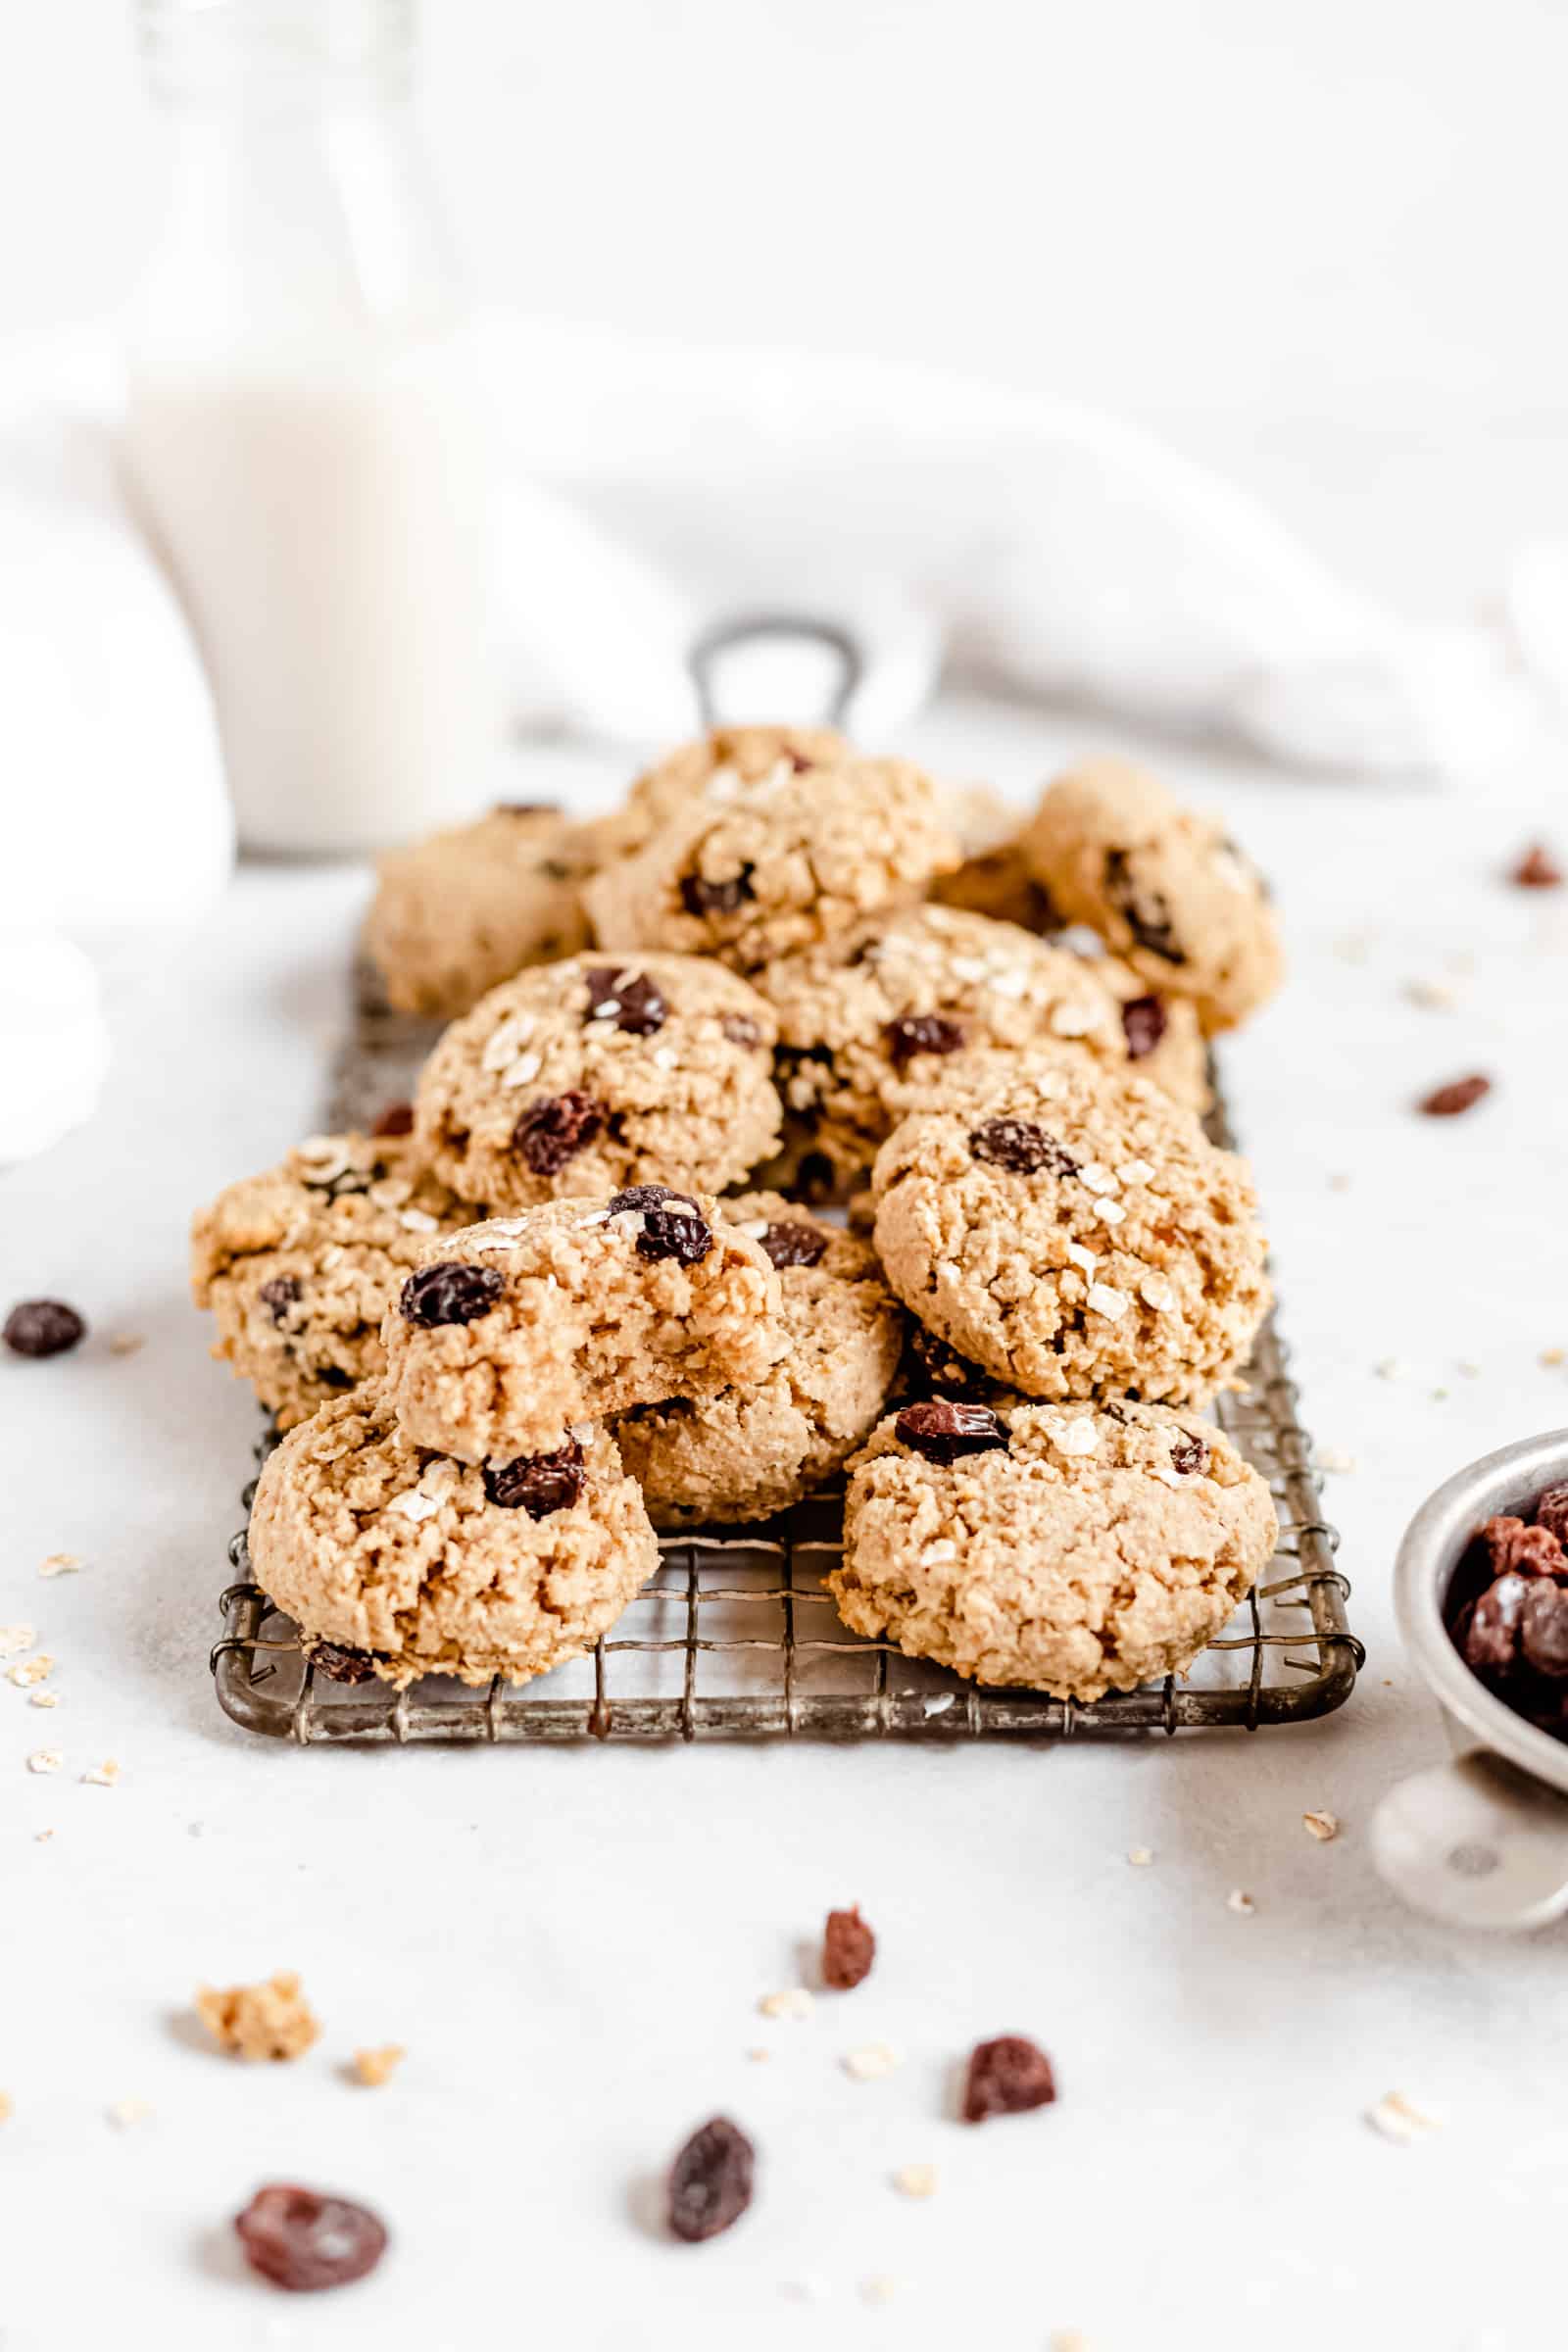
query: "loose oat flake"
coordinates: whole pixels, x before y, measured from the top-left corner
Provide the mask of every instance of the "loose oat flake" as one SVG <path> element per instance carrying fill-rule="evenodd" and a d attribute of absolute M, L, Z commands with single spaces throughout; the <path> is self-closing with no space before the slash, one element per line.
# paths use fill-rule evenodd
<path fill-rule="evenodd" d="M 30 1691 L 28 1704 L 36 1708 L 48 1710 L 56 1708 L 61 1702 L 58 1692 L 48 1689 L 40 1689 Z"/>
<path fill-rule="evenodd" d="M 900 2167 L 893 2175 L 893 2185 L 901 2194 L 913 2199 L 925 2199 L 934 2194 L 938 2184 L 938 2174 L 935 2166 L 928 2163 L 915 2163 Z"/>
<path fill-rule="evenodd" d="M 884 2078 L 897 2070 L 903 2063 L 902 2054 L 886 2042 L 861 2045 L 843 2054 L 840 2061 L 843 2069 L 856 2082 L 866 2082 Z"/>
<path fill-rule="evenodd" d="M 865 2302 L 876 2305 L 886 2305 L 895 2300 L 900 2290 L 900 2282 L 892 2277 L 880 2276 L 869 2278 L 862 2282 L 861 2293 Z"/>
<path fill-rule="evenodd" d="M 1230 1891 L 1226 1898 L 1227 1908 L 1238 1915 L 1249 1916 L 1253 1914 L 1256 1906 L 1252 1896 L 1241 1888 L 1237 1888 Z"/>
<path fill-rule="evenodd" d="M 153 2114 L 149 2102 L 136 2097 L 128 2097 L 112 2103 L 105 2111 L 108 2121 L 119 2129 L 131 2128 L 147 2120 Z"/>
<path fill-rule="evenodd" d="M 27 1771 L 37 1774 L 54 1774 L 62 1768 L 64 1761 L 63 1751 L 52 1748 L 41 1748 L 32 1752 L 26 1759 Z"/>
<path fill-rule="evenodd" d="M 31 1648 L 36 1639 L 35 1630 L 30 1626 L 20 1624 L 0 1625 L 0 1657 L 12 1656 Z"/>
<path fill-rule="evenodd" d="M 366 2086 L 376 2087 L 385 2084 L 406 2056 L 406 2049 L 401 2045 L 390 2044 L 357 2050 L 354 2057 L 354 2069 L 359 2082 Z"/>
<path fill-rule="evenodd" d="M 1384 2095 L 1365 2115 L 1366 2122 L 1383 2136 L 1397 2144 L 1406 2145 L 1441 2129 L 1439 2120 L 1420 2111 L 1401 2092 L 1394 2091 Z"/>
<path fill-rule="evenodd" d="M 122 1767 L 116 1759 L 107 1759 L 101 1764 L 90 1769 L 81 1776 L 82 1784 L 113 1788 L 117 1786 L 122 1776 Z"/>
<path fill-rule="evenodd" d="M 802 2023 L 811 2016 L 814 2004 L 811 1993 L 802 1986 L 784 1988 L 761 1997 L 759 2003 L 760 2013 L 773 2019 L 788 2019 Z"/>
<path fill-rule="evenodd" d="M 47 1580 L 77 1571 L 84 1565 L 80 1556 L 67 1552 L 59 1552 L 47 1556 L 40 1564 L 37 1575 Z"/>
<path fill-rule="evenodd" d="M 1314 1839 L 1323 1842 L 1331 1841 L 1338 1836 L 1340 1827 L 1339 1820 L 1331 1811 L 1308 1811 L 1302 1814 L 1303 1826 Z"/>

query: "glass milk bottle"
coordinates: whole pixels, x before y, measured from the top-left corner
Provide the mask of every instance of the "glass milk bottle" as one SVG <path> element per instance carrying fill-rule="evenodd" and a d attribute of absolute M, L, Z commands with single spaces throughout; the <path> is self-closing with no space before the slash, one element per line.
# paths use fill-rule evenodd
<path fill-rule="evenodd" d="M 410 122 L 413 0 L 137 0 L 140 48 L 166 131 L 169 185 L 162 234 L 132 323 L 126 455 L 130 491 L 176 577 L 213 680 L 240 840 L 255 850 L 315 854 L 363 852 L 476 810 L 493 788 L 502 718 L 486 513 L 484 404 L 469 362 L 464 308 Z"/>

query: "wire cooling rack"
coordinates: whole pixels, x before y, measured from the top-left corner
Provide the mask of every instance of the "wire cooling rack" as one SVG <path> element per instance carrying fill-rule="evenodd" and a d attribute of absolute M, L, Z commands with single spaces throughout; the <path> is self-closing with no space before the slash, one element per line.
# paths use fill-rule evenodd
<path fill-rule="evenodd" d="M 223 1633 L 211 1657 L 220 1706 L 249 1732 L 302 1742 L 493 1743 L 529 1741 L 909 1738 L 942 1741 L 981 1738 L 1113 1739 L 1197 1728 L 1257 1729 L 1325 1716 L 1348 1700 L 1365 1655 L 1346 1617 L 1349 1586 L 1335 1564 L 1338 1535 L 1326 1520 L 1284 1348 L 1272 1316 L 1262 1331 L 1242 1390 L 1219 1400 L 1216 1418 L 1270 1486 L 1281 1520 L 1272 1569 L 1186 1679 L 1174 1678 L 1087 1704 L 1021 1690 L 981 1688 L 845 1629 L 821 1581 L 840 1555 L 842 1495 L 825 1492 L 765 1525 L 663 1538 L 659 1572 L 591 1653 L 520 1688 L 496 1679 L 480 1690 L 433 1676 L 400 1692 L 378 1683 L 335 1684 L 306 1657 L 294 1628 L 251 1579 L 245 1531 L 228 1545 L 234 1580 L 220 1596 Z M 335 1068 L 327 1118 L 334 1127 L 368 1124 L 390 1102 L 406 1097 L 434 1033 L 429 1025 L 389 1011 L 370 974 L 361 968 L 354 1032 Z M 1216 1142 L 1234 1141 L 1222 1106 L 1209 1120 Z"/>

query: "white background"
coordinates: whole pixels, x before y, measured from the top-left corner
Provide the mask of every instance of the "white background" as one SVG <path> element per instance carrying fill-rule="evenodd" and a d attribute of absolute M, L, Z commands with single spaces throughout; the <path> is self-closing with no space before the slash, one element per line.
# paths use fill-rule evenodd
<path fill-rule="evenodd" d="M 1092 401 L 1143 419 L 1267 495 L 1321 550 L 1415 609 L 1451 613 L 1495 585 L 1509 550 L 1535 531 L 1568 529 L 1568 313 L 1561 299 L 1568 12 L 1548 0 L 428 0 L 423 116 L 436 168 L 479 290 L 547 312 L 693 336 L 793 342 L 913 358 Z M 63 319 L 119 299 L 146 233 L 156 134 L 139 93 L 127 0 L 50 0 L 6 11 L 0 103 L 0 325 Z"/>
<path fill-rule="evenodd" d="M 1424 1926 L 1378 1889 L 1365 1836 L 1376 1797 L 1442 1744 L 1392 1631 L 1388 1568 L 1410 1509 L 1458 1461 L 1568 1417 L 1562 1236 L 1564 913 L 1500 887 L 1496 870 L 1530 832 L 1563 826 L 1561 751 L 1428 801 L 1173 760 L 1277 877 L 1295 972 L 1288 996 L 1231 1054 L 1237 1111 L 1266 1200 L 1311 1426 L 1359 1466 L 1330 1486 L 1371 1665 L 1351 1709 L 1311 1731 L 1107 1751 L 292 1754 L 245 1739 L 217 1714 L 204 1662 L 256 1417 L 183 1298 L 183 1231 L 192 1202 L 273 1157 L 315 1118 L 362 876 L 252 868 L 219 915 L 114 960 L 115 1069 L 102 1118 L 0 1186 L 0 1298 L 52 1291 L 83 1305 L 94 1337 L 59 1364 L 0 1366 L 0 1620 L 31 1620 L 58 1660 L 54 1714 L 0 1685 L 0 2346 L 5 2351 L 544 2347 L 1046 2344 L 1078 2327 L 1095 2352 L 1535 2350 L 1560 2313 L 1562 1930 L 1501 1945 Z M 436 0 L 427 115 L 438 166 L 482 289 L 568 315 L 914 356 L 1120 407 L 1266 491 L 1326 553 L 1423 611 L 1461 611 L 1532 531 L 1567 527 L 1568 328 L 1559 284 L 1568 14 L 1543 3 L 1004 7 L 997 0 L 700 0 L 541 7 Z M 0 87 L 0 327 L 60 320 L 118 299 L 142 230 L 150 144 L 119 5 L 57 0 L 7 12 Z M 225 2219 L 265 2176 L 300 2177 L 368 2197 L 394 2225 L 394 2257 L 354 2295 L 289 2304 L 241 2276 Z M 723 2243 L 690 2254 L 646 2232 L 641 2189 L 692 2123 L 724 2106 L 755 2129 L 766 2165 L 757 2212 Z M 300 2068 L 229 2069 L 191 2035 L 190 1990 L 299 1967 L 327 2032 Z M 909 750 L 1025 796 L 1080 740 L 1047 720 L 948 706 L 908 735 Z M 950 2119 L 951 2065 L 979 2034 L 1036 2032 L 1059 2064 L 1059 2108 L 971 2134 Z M 877 1977 L 803 2029 L 757 2018 L 831 1902 L 859 1898 L 884 1936 Z M 1500 1082 L 1487 1108 L 1445 1129 L 1409 1115 L 1416 1091 L 1478 1066 Z M 1361 2118 L 1391 2088 L 1447 2119 L 1428 2144 L 1392 2148 Z M 412 2054 L 385 2092 L 341 2080 L 353 2047 L 390 2038 Z M 886 2036 L 907 2061 L 886 2083 L 850 2083 L 838 2053 Z M 897 2200 L 888 2170 L 929 2159 L 943 2174 L 930 2206 Z M 40 1584 L 38 1558 L 80 1551 L 80 1576 Z M 1316 1846 L 1299 1815 L 1326 1805 L 1345 1835 Z M 1450 1011 L 1411 1004 L 1408 981 L 1451 984 Z M 128 2096 L 155 2113 L 118 2134 L 104 2111 Z M 116 1790 L 79 1782 L 105 1754 L 125 1766 Z M 62 1745 L 62 1775 L 27 1776 L 24 1754 Z M 876 2276 L 903 2282 L 886 2310 L 859 2297 Z"/>

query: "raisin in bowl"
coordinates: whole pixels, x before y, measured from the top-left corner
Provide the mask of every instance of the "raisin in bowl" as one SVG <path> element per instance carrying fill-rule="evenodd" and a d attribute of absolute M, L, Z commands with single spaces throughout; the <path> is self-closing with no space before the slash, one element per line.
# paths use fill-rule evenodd
<path fill-rule="evenodd" d="M 1373 1855 L 1382 1877 L 1416 1908 L 1454 1924 L 1500 1929 L 1538 1926 L 1568 1911 L 1568 1430 L 1517 1442 L 1463 1468 L 1437 1490 L 1413 1518 L 1399 1549 L 1395 1586 L 1399 1630 L 1412 1662 L 1440 1705 L 1451 1758 L 1401 1783 L 1382 1802 L 1373 1821 Z"/>

